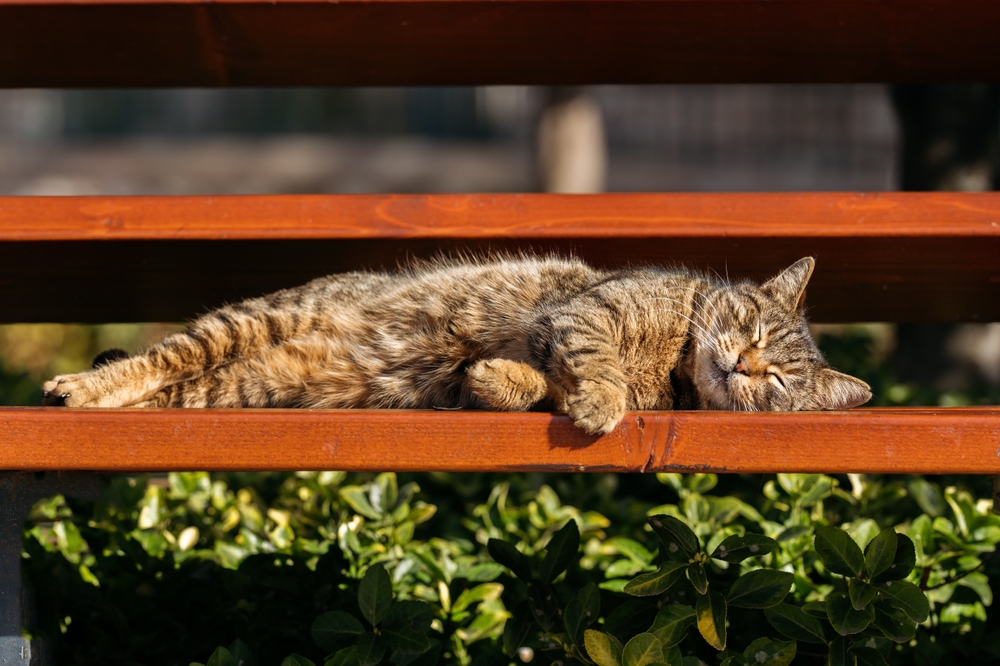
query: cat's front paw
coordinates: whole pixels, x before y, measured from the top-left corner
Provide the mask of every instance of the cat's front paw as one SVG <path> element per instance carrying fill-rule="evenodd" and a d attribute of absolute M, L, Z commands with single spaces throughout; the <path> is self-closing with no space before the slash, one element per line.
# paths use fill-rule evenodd
<path fill-rule="evenodd" d="M 43 391 L 42 404 L 46 406 L 91 407 L 103 406 L 98 403 L 98 397 L 94 390 L 90 388 L 88 378 L 89 373 L 79 373 L 81 374 L 60 375 L 44 383 L 42 387 Z"/>
<path fill-rule="evenodd" d="M 576 390 L 568 395 L 566 401 L 566 411 L 576 425 L 589 434 L 594 435 L 603 435 L 609 433 L 620 423 L 627 409 L 626 396 L 620 389 L 593 381 L 581 381 Z"/>

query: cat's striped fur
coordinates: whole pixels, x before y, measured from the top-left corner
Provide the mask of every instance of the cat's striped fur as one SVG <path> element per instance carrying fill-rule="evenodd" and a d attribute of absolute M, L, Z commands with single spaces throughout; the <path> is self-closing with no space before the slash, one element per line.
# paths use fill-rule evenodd
<path fill-rule="evenodd" d="M 761 286 L 744 281 L 733 284 L 682 269 L 636 268 L 608 271 L 593 269 L 579 260 L 551 257 L 509 257 L 418 264 L 399 273 L 349 273 L 321 278 L 303 286 L 220 308 L 194 321 L 185 331 L 168 337 L 134 357 L 114 360 L 85 373 L 57 377 L 45 384 L 45 403 L 84 407 L 307 407 L 553 409 L 567 412 L 579 427 L 594 435 L 611 431 L 629 409 L 809 410 L 850 408 L 866 402 L 872 394 L 864 382 L 829 369 L 811 338 L 803 314 L 802 297 L 815 261 L 806 257 Z"/>

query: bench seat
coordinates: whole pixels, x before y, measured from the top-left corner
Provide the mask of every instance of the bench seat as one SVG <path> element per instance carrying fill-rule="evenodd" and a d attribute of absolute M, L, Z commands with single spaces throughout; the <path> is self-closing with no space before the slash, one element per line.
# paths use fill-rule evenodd
<path fill-rule="evenodd" d="M 94 470 L 120 472 L 196 470 L 289 470 L 555 472 L 706 472 L 739 473 L 807 472 L 828 473 L 1000 473 L 1000 407 L 930 409 L 922 408 L 865 408 L 841 412 L 755 413 L 713 411 L 632 413 L 613 433 L 597 438 L 582 433 L 564 415 L 463 411 L 377 410 L 270 410 L 248 409 L 88 410 L 32 407 L 0 409 L 0 470 Z"/>

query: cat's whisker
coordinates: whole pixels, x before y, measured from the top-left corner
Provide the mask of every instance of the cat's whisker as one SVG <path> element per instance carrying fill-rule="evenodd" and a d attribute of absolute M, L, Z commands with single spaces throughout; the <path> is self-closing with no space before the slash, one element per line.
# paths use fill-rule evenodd
<path fill-rule="evenodd" d="M 689 305 L 685 302 L 680 300 L 667 297 L 650 297 L 637 302 L 637 304 L 647 303 L 645 302 L 664 300 L 673 302 L 685 306 Z M 693 308 L 691 310 L 692 315 L 697 315 L 704 326 L 711 326 L 710 322 L 705 318 L 704 314 Z"/>
<path fill-rule="evenodd" d="M 685 319 L 693 326 L 707 336 L 712 335 L 706 329 L 689 317 L 681 313 L 670 309 L 663 308 L 656 310 L 659 312 L 667 312 L 676 315 Z M 701 338 L 698 338 L 699 342 L 702 342 Z"/>
<path fill-rule="evenodd" d="M 671 285 L 668 289 L 679 289 L 691 291 L 702 298 L 704 303 L 713 308 L 717 316 L 721 316 L 718 309 L 707 294 L 693 287 L 678 285 Z"/>

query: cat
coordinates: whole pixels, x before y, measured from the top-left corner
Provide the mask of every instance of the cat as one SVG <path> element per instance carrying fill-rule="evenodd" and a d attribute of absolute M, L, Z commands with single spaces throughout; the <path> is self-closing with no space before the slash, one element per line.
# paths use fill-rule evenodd
<path fill-rule="evenodd" d="M 830 369 L 810 335 L 804 315 L 804 291 L 816 262 L 804 257 L 764 284 L 726 281 L 688 270 L 642 267 L 600 271 L 577 259 L 551 256 L 510 256 L 417 263 L 397 273 L 361 272 L 331 275 L 294 288 L 218 308 L 131 358 L 110 352 L 92 371 L 55 377 L 43 385 L 43 404 L 88 407 L 476 408 L 515 411 L 538 409 L 563 411 L 589 435 L 612 432 L 628 410 L 711 409 L 755 411 L 844 409 L 867 403 L 872 393 L 865 382 Z"/>

